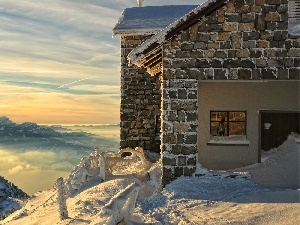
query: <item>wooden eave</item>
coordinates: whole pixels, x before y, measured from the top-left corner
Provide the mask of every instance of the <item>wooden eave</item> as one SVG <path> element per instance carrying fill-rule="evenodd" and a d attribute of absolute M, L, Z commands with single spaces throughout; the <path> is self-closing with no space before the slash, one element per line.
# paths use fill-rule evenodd
<path fill-rule="evenodd" d="M 229 0 L 218 0 L 203 8 L 196 13 L 195 14 L 194 10 L 190 12 L 190 14 L 186 16 L 186 18 L 182 17 L 173 28 L 169 30 L 167 28 L 161 32 L 165 31 L 163 41 L 155 38 L 156 35 L 149 39 L 149 41 L 154 40 L 149 46 L 142 51 L 135 54 L 138 56 L 142 56 L 134 63 L 140 67 L 144 69 L 153 76 L 156 76 L 162 73 L 162 71 L 156 71 L 159 66 L 162 70 L 162 61 L 163 49 L 162 45 L 175 36 L 179 34 L 212 13 L 213 12 L 226 4 Z M 161 33 L 157 34 L 158 35 Z"/>

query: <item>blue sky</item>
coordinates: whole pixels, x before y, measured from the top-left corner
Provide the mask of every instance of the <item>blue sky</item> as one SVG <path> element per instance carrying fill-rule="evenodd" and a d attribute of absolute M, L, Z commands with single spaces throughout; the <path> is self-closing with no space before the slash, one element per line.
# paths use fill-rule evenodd
<path fill-rule="evenodd" d="M 119 123 L 120 81 L 120 63 L 119 36 L 112 38 L 112 30 L 124 8 L 137 6 L 137 0 L 116 0 L 110 1 L 96 0 L 0 0 L 0 116 L 5 115 L 15 122 L 23 122 L 28 121 L 46 124 L 86 124 Z M 156 5 L 201 4 L 204 0 L 188 0 L 184 1 L 174 0 L 163 1 L 155 0 L 145 0 L 142 6 Z"/>

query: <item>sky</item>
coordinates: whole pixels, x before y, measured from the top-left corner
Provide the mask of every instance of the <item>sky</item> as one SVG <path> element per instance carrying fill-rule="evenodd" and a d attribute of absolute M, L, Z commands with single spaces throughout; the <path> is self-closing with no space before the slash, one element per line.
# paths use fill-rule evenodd
<path fill-rule="evenodd" d="M 0 0 L 0 116 L 6 116 L 16 123 L 33 122 L 40 124 L 114 124 L 119 123 L 120 81 L 120 53 L 119 36 L 112 37 L 112 30 L 124 9 L 137 6 L 137 0 L 22 0 L 15 1 L 7 0 Z M 205 0 L 170 0 L 166 1 L 156 0 L 144 0 L 143 6 L 156 5 L 172 5 L 183 4 L 196 5 L 201 4 Z"/>

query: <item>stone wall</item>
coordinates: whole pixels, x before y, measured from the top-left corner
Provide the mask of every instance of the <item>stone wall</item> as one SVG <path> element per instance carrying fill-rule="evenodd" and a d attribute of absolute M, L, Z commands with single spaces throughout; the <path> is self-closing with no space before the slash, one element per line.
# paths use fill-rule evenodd
<path fill-rule="evenodd" d="M 139 147 L 143 147 L 144 150 L 148 150 L 154 152 L 160 152 L 160 105 L 161 101 L 160 82 L 158 78 L 150 76 L 148 73 L 134 65 L 128 65 L 127 56 L 131 50 L 137 47 L 151 36 L 121 36 L 121 96 L 120 119 L 120 147 L 121 149 L 129 147 L 132 148 Z"/>
<path fill-rule="evenodd" d="M 189 176 L 196 170 L 198 151 L 197 147 L 198 117 L 197 87 L 199 80 L 291 80 L 299 80 L 300 68 L 299 70 L 300 44 L 299 39 L 290 38 L 288 32 L 288 0 L 231 0 L 223 7 L 211 14 L 201 22 L 197 23 L 173 38 L 164 45 L 163 71 L 162 80 L 163 84 L 162 127 L 163 185 L 182 175 Z"/>

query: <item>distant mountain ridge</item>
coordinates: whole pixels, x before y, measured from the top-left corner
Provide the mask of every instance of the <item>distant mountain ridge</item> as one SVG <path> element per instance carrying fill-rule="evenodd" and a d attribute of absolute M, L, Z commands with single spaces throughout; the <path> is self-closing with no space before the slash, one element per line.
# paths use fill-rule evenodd
<path fill-rule="evenodd" d="M 51 128 L 43 126 L 42 126 L 35 124 L 37 123 L 27 122 L 20 124 L 15 123 L 11 121 L 8 117 L 4 116 L 0 117 L 0 137 L 52 137 L 59 137 L 63 135 L 61 133 L 57 132 Z"/>

